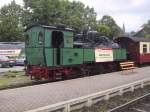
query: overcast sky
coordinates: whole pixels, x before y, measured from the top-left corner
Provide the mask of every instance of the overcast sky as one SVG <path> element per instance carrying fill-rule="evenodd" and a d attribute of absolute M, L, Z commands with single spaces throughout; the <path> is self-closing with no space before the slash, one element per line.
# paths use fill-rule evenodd
<path fill-rule="evenodd" d="M 147 22 L 150 18 L 150 0 L 77 0 L 83 2 L 84 4 L 94 8 L 98 15 L 97 15 L 99 20 L 102 16 L 107 14 L 108 15 L 112 16 L 120 27 L 122 27 L 124 22 L 126 29 L 126 31 L 135 31 L 140 30 L 142 25 Z M 0 7 L 4 5 L 4 4 L 8 4 L 8 3 L 13 0 L 0 0 Z M 16 0 L 17 3 L 23 5 L 22 0 Z M 74 0 L 70 0 L 72 1 Z"/>

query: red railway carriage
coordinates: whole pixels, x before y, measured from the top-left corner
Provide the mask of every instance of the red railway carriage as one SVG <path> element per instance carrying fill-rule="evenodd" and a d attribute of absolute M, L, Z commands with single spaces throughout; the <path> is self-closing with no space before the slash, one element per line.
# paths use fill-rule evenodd
<path fill-rule="evenodd" d="M 121 47 L 126 49 L 127 50 L 128 58 L 129 59 L 136 62 L 140 64 L 145 63 L 149 63 L 150 61 L 150 40 L 149 38 L 135 37 L 120 37 L 116 39 L 115 38 L 115 42 L 117 42 Z"/>

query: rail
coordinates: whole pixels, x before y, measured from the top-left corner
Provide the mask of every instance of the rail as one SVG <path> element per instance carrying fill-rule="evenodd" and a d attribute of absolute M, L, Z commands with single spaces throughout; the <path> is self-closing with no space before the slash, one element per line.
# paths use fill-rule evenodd
<path fill-rule="evenodd" d="M 129 108 L 129 106 L 136 104 L 136 103 L 142 101 L 140 100 L 146 99 L 149 95 L 150 97 L 150 93 L 146 94 L 131 101 L 119 106 L 112 109 L 107 112 L 122 112 L 120 111 L 126 108 Z"/>
<path fill-rule="evenodd" d="M 69 112 L 80 109 L 84 107 L 89 107 L 94 104 L 100 101 L 104 100 L 108 100 L 108 99 L 117 95 L 121 95 L 126 92 L 130 91 L 134 92 L 133 91 L 138 88 L 142 88 L 147 85 L 150 85 L 150 78 L 146 79 L 138 81 L 132 83 L 117 87 L 113 88 L 103 91 L 95 93 L 85 96 L 84 96 L 70 100 L 54 104 L 42 107 L 39 107 L 39 108 L 27 111 L 24 112 Z"/>

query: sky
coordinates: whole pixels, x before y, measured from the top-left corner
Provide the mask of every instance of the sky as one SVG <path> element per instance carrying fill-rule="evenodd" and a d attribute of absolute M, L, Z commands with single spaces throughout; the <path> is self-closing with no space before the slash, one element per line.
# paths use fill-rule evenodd
<path fill-rule="evenodd" d="M 112 16 L 118 25 L 122 28 L 122 27 L 124 23 L 127 32 L 133 31 L 137 31 L 141 29 L 143 27 L 140 27 L 150 19 L 150 0 L 75 0 L 76 1 L 80 1 L 86 5 L 87 7 L 87 5 L 94 8 L 97 14 L 97 19 L 102 19 L 100 18 L 104 15 L 108 15 Z M 0 7 L 1 7 L 6 4 L 10 3 L 13 0 L 0 0 Z M 22 0 L 15 0 L 17 4 L 23 5 L 23 4 Z M 74 1 L 73 0 L 69 0 L 72 1 Z"/>

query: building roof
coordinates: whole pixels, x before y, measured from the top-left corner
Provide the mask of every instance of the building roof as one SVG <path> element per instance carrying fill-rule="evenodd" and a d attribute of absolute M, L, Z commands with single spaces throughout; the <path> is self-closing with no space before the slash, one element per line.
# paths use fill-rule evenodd
<path fill-rule="evenodd" d="M 65 26 L 66 25 L 44 25 L 37 24 L 27 27 L 25 31 L 26 31 L 32 28 L 37 26 L 49 29 L 61 30 L 68 31 L 72 31 L 73 33 L 74 30 Z"/>
<path fill-rule="evenodd" d="M 130 39 L 135 42 L 150 42 L 150 38 L 138 37 L 118 37 L 121 38 L 125 38 Z"/>
<path fill-rule="evenodd" d="M 0 42 L 0 49 L 21 49 L 25 48 L 25 43 L 23 42 Z"/>
<path fill-rule="evenodd" d="M 139 37 L 144 37 L 144 36 L 146 33 L 145 29 L 143 28 L 141 29 L 132 36 L 134 37 L 138 37 L 141 36 Z"/>

